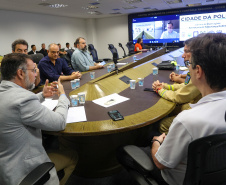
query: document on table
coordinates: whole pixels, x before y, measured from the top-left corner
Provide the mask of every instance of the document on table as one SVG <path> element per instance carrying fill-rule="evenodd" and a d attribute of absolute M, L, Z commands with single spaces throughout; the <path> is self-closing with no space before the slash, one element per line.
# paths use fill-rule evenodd
<path fill-rule="evenodd" d="M 46 99 L 45 98 L 44 102 L 41 103 L 41 104 L 51 110 L 53 110 L 57 105 L 58 104 L 58 100 Z"/>
<path fill-rule="evenodd" d="M 116 93 L 110 95 L 94 100 L 93 101 L 93 102 L 101 106 L 105 107 L 109 107 L 123 102 L 128 100 L 130 99 L 119 95 Z"/>
<path fill-rule="evenodd" d="M 188 68 L 184 66 L 180 66 L 179 69 L 180 70 L 184 71 L 188 70 Z"/>
<path fill-rule="evenodd" d="M 68 111 L 67 120 L 66 124 L 67 123 L 69 123 L 80 122 L 87 121 L 85 110 L 84 106 L 80 106 L 78 107 L 70 107 Z"/>
<path fill-rule="evenodd" d="M 126 65 L 128 63 L 117 63 L 117 65 Z"/>

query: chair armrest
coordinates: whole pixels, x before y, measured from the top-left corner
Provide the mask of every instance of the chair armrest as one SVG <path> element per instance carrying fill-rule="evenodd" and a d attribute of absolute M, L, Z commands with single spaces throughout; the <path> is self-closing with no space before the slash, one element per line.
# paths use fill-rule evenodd
<path fill-rule="evenodd" d="M 142 174 L 147 174 L 154 169 L 154 166 L 149 156 L 142 150 L 138 147 L 133 145 L 126 145 L 128 146 L 124 146 L 123 149 L 127 154 L 133 161 L 134 169 Z"/>
<path fill-rule="evenodd" d="M 23 179 L 19 185 L 26 185 L 30 184 L 28 185 L 39 184 L 43 184 L 49 180 L 50 176 L 49 171 L 54 167 L 54 163 L 50 162 L 46 162 L 38 166 L 34 169 Z"/>

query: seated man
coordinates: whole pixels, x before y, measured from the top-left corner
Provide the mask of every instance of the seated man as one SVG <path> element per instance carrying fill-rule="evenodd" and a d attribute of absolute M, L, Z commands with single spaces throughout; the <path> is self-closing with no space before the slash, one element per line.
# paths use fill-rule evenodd
<path fill-rule="evenodd" d="M 47 51 L 45 47 L 45 43 L 42 43 L 41 46 L 42 49 L 38 52 L 41 53 L 44 55 L 44 57 L 48 55 Z"/>
<path fill-rule="evenodd" d="M 72 55 L 71 60 L 72 65 L 74 69 L 74 70 L 79 71 L 81 72 L 86 71 L 103 68 L 103 65 L 102 65 L 95 63 L 87 50 L 87 47 L 85 39 L 81 37 L 80 37 L 76 39 L 75 44 L 76 48 Z"/>
<path fill-rule="evenodd" d="M 225 125 L 226 121 L 225 113 L 226 114 L 226 69 L 226 34 L 218 33 L 208 33 L 201 37 L 195 37 L 190 46 L 191 50 L 191 58 L 189 61 L 189 70 L 193 84 L 198 88 L 202 95 L 202 99 L 200 99 L 198 103 L 191 105 L 192 109 L 181 112 L 174 120 L 170 128 L 167 136 L 164 134 L 158 137 L 154 137 L 151 152 L 152 157 L 155 164 L 161 171 L 162 176 L 168 184 L 183 184 L 187 165 L 187 153 L 189 144 L 193 141 L 199 138 L 215 134 L 225 133 L 226 129 Z"/>
<path fill-rule="evenodd" d="M 65 169 L 65 177 L 62 179 L 64 184 L 74 169 L 77 162 L 77 156 L 76 152 L 67 151 L 51 152 L 50 157 L 47 154 L 42 145 L 42 137 L 41 130 L 54 131 L 60 131 L 65 129 L 68 110 L 68 107 L 70 103 L 65 95 L 64 88 L 58 79 L 58 91 L 55 87 L 57 83 L 56 81 L 54 85 L 48 87 L 48 79 L 46 82 L 42 92 L 36 95 L 28 90 L 33 90 L 36 73 L 35 65 L 29 56 L 25 54 L 13 53 L 5 56 L 2 62 L 1 68 L 2 82 L 0 85 L 0 97 L 1 101 L 0 108 L 0 157 L 1 161 L 0 170 L 0 180 L 1 184 L 15 185 L 20 183 L 27 174 L 42 163 L 52 160 L 55 164 L 55 168 L 50 171 L 51 176 L 47 184 L 59 185 L 59 181 L 55 170 Z M 59 99 L 55 112 L 41 105 L 45 98 L 53 95 L 54 93 L 58 93 Z"/>
<path fill-rule="evenodd" d="M 201 97 L 199 90 L 193 85 L 190 79 L 190 75 L 188 74 L 186 79 L 184 83 L 180 84 L 175 84 L 171 85 L 166 83 L 161 83 L 158 81 L 154 82 L 152 88 L 163 98 L 173 102 L 177 103 L 177 106 L 173 112 L 168 115 L 170 116 L 165 118 L 160 121 L 160 131 L 161 133 L 165 133 L 167 134 L 169 128 L 173 120 L 176 116 L 177 114 L 183 110 L 191 109 L 190 108 L 189 103 L 196 103 Z M 184 52 L 182 56 L 184 59 L 186 61 L 190 59 L 191 54 L 190 52 L 186 52 L 189 47 L 190 49 L 190 44 L 192 40 L 193 39 L 189 39 L 185 41 L 185 43 Z"/>
<path fill-rule="evenodd" d="M 28 52 L 28 56 L 29 55 L 38 53 L 36 51 L 36 46 L 35 45 L 31 45 L 31 48 L 32 50 Z"/>
<path fill-rule="evenodd" d="M 28 54 L 28 44 L 25 40 L 21 39 L 17 39 L 19 40 L 15 40 L 12 44 L 12 53 L 21 53 Z M 38 67 L 37 69 L 37 64 L 36 66 L 36 76 L 37 74 L 35 81 L 35 86 L 37 87 L 39 85 L 40 81 L 40 75 Z"/>
<path fill-rule="evenodd" d="M 47 78 L 50 82 L 57 81 L 59 77 L 61 81 L 66 80 L 71 80 L 81 78 L 81 73 L 73 71 L 68 65 L 65 59 L 59 58 L 58 59 L 59 53 L 59 48 L 57 44 L 50 44 L 48 48 L 48 54 L 46 57 L 42 58 L 38 65 L 39 71 L 40 69 L 41 84 L 44 84 Z M 62 74 L 63 72 L 63 76 Z"/>

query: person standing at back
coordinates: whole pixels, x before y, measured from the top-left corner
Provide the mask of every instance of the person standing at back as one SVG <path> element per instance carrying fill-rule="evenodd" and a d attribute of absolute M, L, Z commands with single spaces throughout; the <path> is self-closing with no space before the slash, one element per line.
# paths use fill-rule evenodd
<path fill-rule="evenodd" d="M 72 55 L 71 60 L 72 65 L 75 71 L 76 70 L 77 70 L 81 72 L 86 71 L 98 69 L 103 68 L 103 65 L 102 65 L 95 63 L 87 50 L 87 47 L 85 39 L 81 37 L 80 37 L 76 39 L 75 44 L 76 47 L 75 50 Z"/>

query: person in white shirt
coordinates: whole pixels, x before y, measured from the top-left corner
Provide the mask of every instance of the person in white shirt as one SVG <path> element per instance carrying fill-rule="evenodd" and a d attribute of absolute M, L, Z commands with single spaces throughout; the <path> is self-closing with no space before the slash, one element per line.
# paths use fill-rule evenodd
<path fill-rule="evenodd" d="M 173 30 L 173 23 L 171 22 L 170 21 L 167 25 L 167 31 L 164 31 L 161 36 L 160 39 L 166 39 L 175 38 L 179 38 L 179 36 L 177 32 Z"/>
<path fill-rule="evenodd" d="M 226 66 L 226 34 L 220 33 L 208 33 L 201 36 L 194 38 L 190 46 L 191 52 L 191 57 L 189 61 L 189 70 L 191 75 L 191 79 L 194 85 L 198 88 L 202 95 L 202 98 L 195 104 L 190 105 L 192 109 L 181 112 L 174 120 L 170 128 L 167 136 L 163 134 L 159 136 L 155 136 L 152 141 L 151 155 L 156 166 L 161 172 L 163 179 L 170 185 L 182 185 L 184 180 L 187 164 L 187 157 L 188 147 L 191 142 L 202 137 L 226 132 L 226 125 L 225 127 L 226 119 Z"/>
<path fill-rule="evenodd" d="M 66 51 L 70 49 L 70 45 L 67 41 L 66 46 L 66 48 L 64 50 Z"/>

